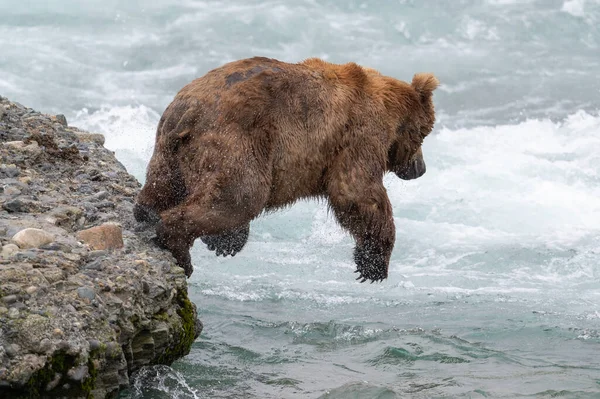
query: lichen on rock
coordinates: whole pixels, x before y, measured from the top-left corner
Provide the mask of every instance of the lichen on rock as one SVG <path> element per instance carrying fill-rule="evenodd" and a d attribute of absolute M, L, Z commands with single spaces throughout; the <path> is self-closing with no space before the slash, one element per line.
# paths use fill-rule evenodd
<path fill-rule="evenodd" d="M 176 265 L 172 255 L 150 243 L 153 232 L 134 222 L 131 209 L 140 185 L 103 145 L 103 137 L 68 126 L 65 118 L 44 115 L 0 97 L 0 398 L 72 397 L 95 398 L 114 397 L 120 388 L 128 387 L 130 375 L 145 365 L 168 364 L 187 354 L 202 328 L 195 306 L 187 297 L 187 282 L 182 269 Z"/>

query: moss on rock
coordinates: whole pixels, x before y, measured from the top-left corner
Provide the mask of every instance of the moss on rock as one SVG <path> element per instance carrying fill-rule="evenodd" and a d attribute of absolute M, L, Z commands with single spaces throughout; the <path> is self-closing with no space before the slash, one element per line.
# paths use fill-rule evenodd
<path fill-rule="evenodd" d="M 193 343 L 200 333 L 196 326 L 196 310 L 184 289 L 179 289 L 176 296 L 176 300 L 179 306 L 176 313 L 180 316 L 182 325 L 182 331 L 177 340 L 174 340 L 175 345 L 166 348 L 164 353 L 157 358 L 156 364 L 165 364 L 169 365 L 175 360 L 188 354 Z"/>
<path fill-rule="evenodd" d="M 89 358 L 87 363 L 88 369 L 88 376 L 79 384 L 67 378 L 67 372 L 76 365 L 77 360 L 74 356 L 61 352 L 57 352 L 50 358 L 45 367 L 33 373 L 26 386 L 22 389 L 16 390 L 4 391 L 9 397 L 17 399 L 51 397 L 77 397 L 93 399 L 92 390 L 94 389 L 97 376 L 97 371 L 94 365 L 92 357 Z M 52 388 L 48 390 L 49 384 L 52 384 Z"/>

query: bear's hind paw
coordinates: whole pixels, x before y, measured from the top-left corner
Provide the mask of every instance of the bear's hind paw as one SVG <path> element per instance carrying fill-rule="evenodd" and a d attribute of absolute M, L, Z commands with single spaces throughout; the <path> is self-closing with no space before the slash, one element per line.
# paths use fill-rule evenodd
<path fill-rule="evenodd" d="M 218 235 L 204 236 L 200 239 L 207 245 L 207 249 L 211 251 L 215 251 L 216 255 L 225 257 L 229 255 L 234 256 L 243 249 L 246 243 L 249 235 L 249 226 L 245 226 L 240 229 Z"/>

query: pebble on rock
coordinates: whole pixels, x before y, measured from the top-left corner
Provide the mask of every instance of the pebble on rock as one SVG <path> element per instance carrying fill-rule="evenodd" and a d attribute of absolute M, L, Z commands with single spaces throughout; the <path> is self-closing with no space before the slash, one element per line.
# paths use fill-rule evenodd
<path fill-rule="evenodd" d="M 19 251 L 19 247 L 16 245 L 11 243 L 3 246 L 1 251 L 0 254 L 0 258 L 6 259 L 12 256 Z"/>
<path fill-rule="evenodd" d="M 95 250 L 104 250 L 121 248 L 124 246 L 123 241 L 121 227 L 113 223 L 107 223 L 97 226 L 84 230 L 82 230 L 77 233 L 77 238 L 81 240 Z"/>
<path fill-rule="evenodd" d="M 61 124 L 62 126 L 67 127 L 68 125 L 66 117 L 62 114 L 59 114 L 55 116 L 57 122 Z"/>
<path fill-rule="evenodd" d="M 12 237 L 13 242 L 18 245 L 18 247 L 22 249 L 29 248 L 36 248 L 54 241 L 54 237 L 52 234 L 40 229 L 34 228 L 27 228 L 20 231 Z"/>
<path fill-rule="evenodd" d="M 82 298 L 86 298 L 92 300 L 95 298 L 95 293 L 93 289 L 89 287 L 81 287 L 77 289 L 77 291 L 78 295 Z"/>

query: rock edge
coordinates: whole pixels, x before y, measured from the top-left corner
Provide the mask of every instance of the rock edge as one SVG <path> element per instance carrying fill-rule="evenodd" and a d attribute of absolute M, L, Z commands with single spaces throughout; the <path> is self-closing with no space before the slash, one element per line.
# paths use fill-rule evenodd
<path fill-rule="evenodd" d="M 141 186 L 103 145 L 103 137 L 68 126 L 65 116 L 44 115 L 0 96 L 0 397 L 64 397 L 103 398 L 116 396 L 119 390 L 128 386 L 132 373 L 147 365 L 168 364 L 187 354 L 202 329 L 195 306 L 187 297 L 187 283 L 183 270 L 176 265 L 171 255 L 151 244 L 152 232 L 134 221 L 132 214 L 133 201 Z"/>

